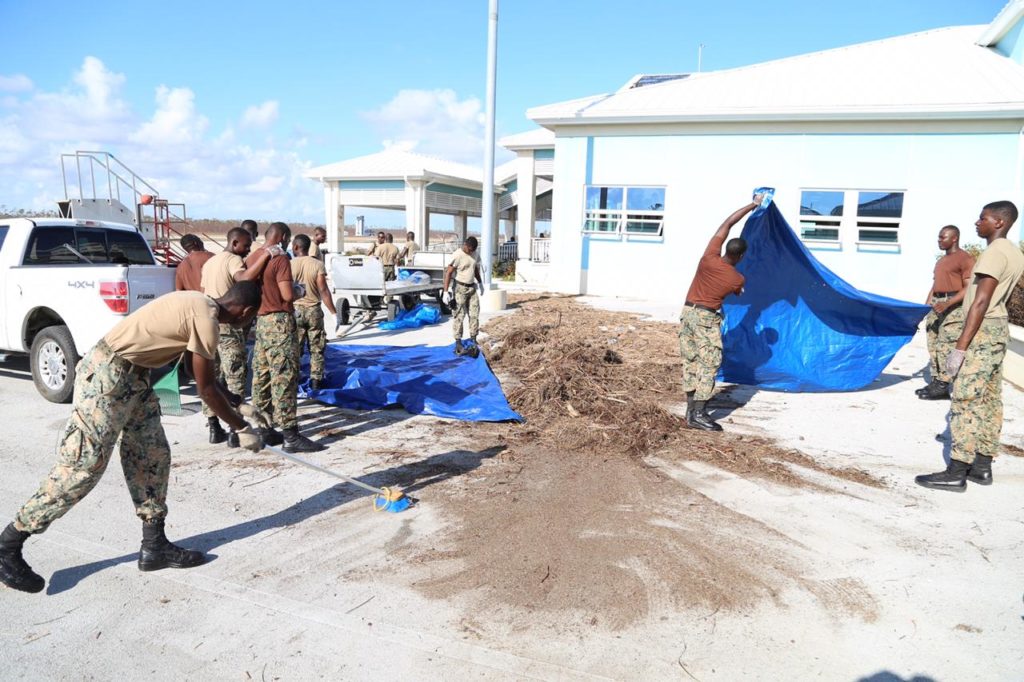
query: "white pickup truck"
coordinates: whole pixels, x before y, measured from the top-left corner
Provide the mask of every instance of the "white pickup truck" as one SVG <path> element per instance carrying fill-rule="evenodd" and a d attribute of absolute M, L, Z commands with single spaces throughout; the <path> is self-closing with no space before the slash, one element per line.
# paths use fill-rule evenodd
<path fill-rule="evenodd" d="M 47 218 L 31 219 L 0 219 L 0 355 L 29 352 L 32 377 L 39 392 L 51 402 L 68 402 L 72 398 L 76 365 L 82 353 L 88 350 L 125 316 L 157 297 L 174 289 L 174 269 L 158 264 L 147 242 L 134 226 L 100 221 Z"/>

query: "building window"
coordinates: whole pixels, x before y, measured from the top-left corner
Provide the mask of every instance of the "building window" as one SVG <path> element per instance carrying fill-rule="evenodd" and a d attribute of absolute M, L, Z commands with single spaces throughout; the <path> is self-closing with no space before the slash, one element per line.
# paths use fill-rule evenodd
<path fill-rule="evenodd" d="M 837 191 L 806 190 L 801 192 L 800 219 L 800 235 L 803 240 L 839 242 L 839 230 L 844 207 L 844 191 Z"/>
<path fill-rule="evenodd" d="M 889 192 L 863 191 L 858 193 L 857 218 L 858 242 L 867 243 L 898 244 L 898 228 L 902 217 L 904 192 Z"/>
<path fill-rule="evenodd" d="M 830 248 L 829 244 L 841 249 L 841 233 L 855 230 L 857 245 L 874 246 L 880 245 L 899 246 L 898 231 L 902 217 L 904 192 L 898 191 L 815 189 L 801 191 L 800 216 L 800 236 L 802 240 Z"/>
<path fill-rule="evenodd" d="M 585 214 L 583 231 L 595 233 L 658 236 L 663 233 L 665 188 L 659 187 L 587 186 L 585 193 Z"/>

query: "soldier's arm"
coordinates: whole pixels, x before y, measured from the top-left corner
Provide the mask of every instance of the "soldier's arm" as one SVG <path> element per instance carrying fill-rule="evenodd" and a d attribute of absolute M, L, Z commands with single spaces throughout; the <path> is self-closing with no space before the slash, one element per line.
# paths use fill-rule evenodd
<path fill-rule="evenodd" d="M 751 203 L 735 211 L 723 222 L 714 235 L 712 239 L 723 239 L 727 238 L 731 228 L 745 216 L 759 206 L 757 202 L 751 202 Z"/>
<path fill-rule="evenodd" d="M 321 300 L 326 306 L 332 315 L 337 316 L 337 311 L 331 297 L 331 293 L 326 282 L 326 277 L 324 273 L 319 273 L 317 276 L 316 282 Z"/>
<path fill-rule="evenodd" d="M 973 340 L 981 325 L 995 291 L 998 281 L 989 275 L 978 274 L 976 277 L 977 281 L 977 288 L 974 300 L 971 307 L 967 312 L 963 330 L 955 346 L 956 350 L 966 351 Z"/>
<path fill-rule="evenodd" d="M 222 390 L 215 378 L 215 362 L 195 353 L 186 353 L 186 361 L 191 357 L 191 364 L 192 374 L 195 379 L 199 396 L 219 418 L 223 420 L 235 431 L 239 431 L 247 427 L 247 423 L 236 410 L 232 408 L 228 398 Z"/>
<path fill-rule="evenodd" d="M 263 270 L 271 258 L 270 252 L 266 249 L 261 249 L 257 251 L 258 257 L 251 265 L 235 272 L 233 276 L 235 282 L 257 281 L 262 275 Z"/>
<path fill-rule="evenodd" d="M 449 287 L 452 274 L 454 271 L 454 267 L 450 264 L 445 271 L 442 290 L 447 291 Z"/>

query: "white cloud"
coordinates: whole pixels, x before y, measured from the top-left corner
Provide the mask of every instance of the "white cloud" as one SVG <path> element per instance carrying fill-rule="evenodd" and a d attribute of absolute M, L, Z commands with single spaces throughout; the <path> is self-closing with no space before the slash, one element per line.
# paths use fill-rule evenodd
<path fill-rule="evenodd" d="M 241 124 L 243 127 L 256 128 L 266 128 L 276 122 L 279 116 L 279 103 L 275 100 L 268 100 L 261 104 L 248 107 L 243 114 Z"/>
<path fill-rule="evenodd" d="M 99 59 L 87 56 L 69 84 L 59 92 L 24 91 L 4 98 L 0 112 L 0 205 L 37 210 L 52 210 L 63 189 L 58 162 L 59 154 L 80 149 L 101 149 L 109 151 L 155 186 L 168 200 L 185 203 L 190 216 L 322 221 L 322 189 L 301 175 L 311 164 L 299 155 L 297 144 L 266 139 L 252 145 L 238 135 L 238 129 L 260 123 L 270 124 L 278 117 L 277 102 L 269 101 L 245 111 L 241 119 L 212 132 L 209 118 L 201 113 L 194 91 L 186 87 L 156 86 L 153 107 L 148 113 L 135 110 L 122 96 L 126 76 L 109 70 Z"/>
<path fill-rule="evenodd" d="M 385 147 L 394 147 L 469 164 L 480 165 L 483 157 L 484 117 L 480 100 L 472 96 L 461 101 L 452 89 L 437 90 L 401 90 L 387 103 L 380 108 L 363 113 L 363 118 L 377 130 Z"/>
<path fill-rule="evenodd" d="M 22 74 L 6 75 L 0 74 L 0 92 L 22 92 L 31 90 L 33 87 L 33 83 L 26 75 Z"/>

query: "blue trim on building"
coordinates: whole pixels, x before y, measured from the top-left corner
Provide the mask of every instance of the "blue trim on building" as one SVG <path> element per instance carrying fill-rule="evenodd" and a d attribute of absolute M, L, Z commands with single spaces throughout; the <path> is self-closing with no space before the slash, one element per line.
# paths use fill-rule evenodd
<path fill-rule="evenodd" d="M 475 190 L 438 183 L 432 183 L 425 188 L 429 191 L 433 191 L 448 194 L 467 197 L 482 199 L 482 192 L 479 190 Z"/>
<path fill-rule="evenodd" d="M 405 190 L 405 182 L 402 180 L 343 180 L 338 183 L 340 190 L 392 190 L 396 189 L 401 190 Z"/>
<path fill-rule="evenodd" d="M 555 155 L 555 149 L 535 149 L 534 152 L 534 159 L 554 159 Z"/>

